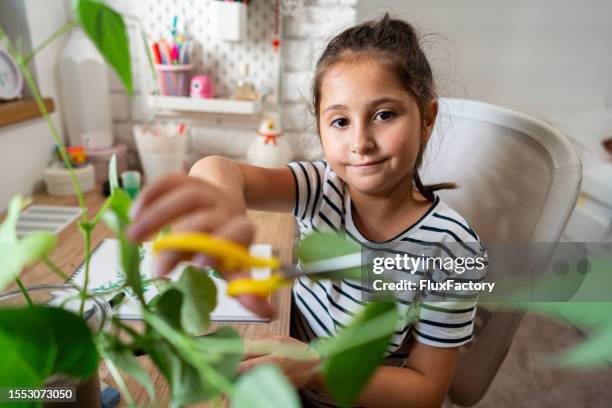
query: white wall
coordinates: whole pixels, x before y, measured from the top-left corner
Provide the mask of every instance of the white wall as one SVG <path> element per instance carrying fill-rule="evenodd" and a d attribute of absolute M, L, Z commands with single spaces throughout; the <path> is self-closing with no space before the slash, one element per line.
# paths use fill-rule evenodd
<path fill-rule="evenodd" d="M 30 196 L 38 182 L 42 180 L 42 174 L 49 161 L 53 147 L 53 143 L 46 124 L 41 117 L 24 122 L 0 128 L 0 212 L 5 210 L 10 199 L 13 195 L 20 194 L 24 196 Z"/>
<path fill-rule="evenodd" d="M 612 49 L 609 44 L 612 37 L 612 2 L 605 0 L 591 0 L 587 2 L 568 0 L 542 0 L 538 1 L 516 0 L 507 2 L 484 0 L 461 1 L 441 0 L 420 1 L 414 0 L 359 0 L 358 5 L 358 20 L 363 21 L 389 10 L 420 28 L 426 33 L 438 33 L 448 39 L 430 38 L 428 50 L 439 77 L 442 94 L 487 101 L 528 113 L 546 120 L 581 111 L 587 111 L 605 108 L 612 109 Z"/>
<path fill-rule="evenodd" d="M 11 196 L 18 193 L 29 195 L 42 177 L 42 172 L 51 158 L 54 145 L 51 135 L 42 119 L 34 119 L 14 125 L 0 128 L 0 211 L 4 210 Z M 2 13 L 0 22 L 8 21 L 10 25 L 17 25 L 19 29 L 9 34 L 14 42 L 18 36 L 28 39 L 28 43 L 35 47 L 40 44 L 67 21 L 63 0 L 14 0 L 20 5 L 15 9 L 21 12 Z M 62 132 L 55 66 L 57 57 L 65 39 L 59 39 L 35 57 L 34 64 L 34 74 L 42 94 L 55 100 L 56 112 L 52 114 L 52 118 L 61 133 Z M 7 6 L 9 0 L 2 0 L 3 6 Z M 27 17 L 27 22 L 19 20 Z"/>

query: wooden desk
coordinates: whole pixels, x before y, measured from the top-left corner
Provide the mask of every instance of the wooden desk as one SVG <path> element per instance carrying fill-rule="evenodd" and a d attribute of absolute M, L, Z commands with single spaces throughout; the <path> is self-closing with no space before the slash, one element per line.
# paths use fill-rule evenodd
<path fill-rule="evenodd" d="M 294 221 L 290 214 L 255 212 L 249 212 L 249 218 L 253 220 L 256 226 L 256 243 L 267 243 L 272 245 L 274 254 L 278 256 L 283 263 L 291 261 L 294 235 Z M 269 323 L 222 323 L 237 329 L 244 338 L 251 338 L 257 334 L 268 333 L 289 335 L 290 297 L 290 288 L 285 288 L 274 293 L 271 300 L 277 311 L 277 317 Z M 77 268 L 84 258 L 84 242 L 74 222 L 61 232 L 58 238 L 58 246 L 51 257 L 54 262 L 67 273 L 71 273 Z M 151 379 L 156 391 L 156 398 L 155 405 L 164 407 L 169 405 L 169 394 L 167 385 L 163 377 L 157 371 L 147 356 L 139 357 L 142 366 L 151 374 Z M 61 283 L 61 279 L 52 273 L 44 265 L 40 264 L 27 269 L 20 275 L 26 285 Z M 34 204 L 53 205 L 78 206 L 76 197 L 61 198 L 44 195 L 34 196 Z M 136 382 L 126 375 L 127 384 L 138 407 L 149 403 L 145 389 Z M 96 191 L 85 194 L 85 201 L 91 215 L 96 213 L 103 203 L 104 197 Z M 113 237 L 110 230 L 101 222 L 92 235 L 92 248 L 105 238 Z M 100 376 L 105 382 L 117 386 L 103 364 L 100 368 Z M 219 327 L 215 323 L 212 328 Z M 123 405 L 126 400 L 122 399 Z"/>

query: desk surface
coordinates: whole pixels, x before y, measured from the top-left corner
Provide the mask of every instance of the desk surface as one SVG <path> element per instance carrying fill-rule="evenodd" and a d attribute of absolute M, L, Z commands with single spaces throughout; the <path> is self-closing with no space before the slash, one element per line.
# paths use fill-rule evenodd
<path fill-rule="evenodd" d="M 294 233 L 294 221 L 290 214 L 255 212 L 250 210 L 249 217 L 256 224 L 256 232 L 255 243 L 267 243 L 272 245 L 274 253 L 285 263 L 291 262 Z M 257 334 L 268 333 L 289 335 L 290 297 L 290 288 L 284 288 L 272 294 L 272 302 L 278 312 L 275 319 L 268 323 L 222 323 L 237 329 L 244 338 L 251 338 Z M 84 256 L 84 242 L 74 222 L 59 234 L 58 241 L 58 246 L 51 257 L 54 262 L 67 273 L 72 273 L 82 261 Z M 168 406 L 169 396 L 167 384 L 162 376 L 155 369 L 148 357 L 144 356 L 139 359 L 144 368 L 151 374 L 151 378 L 156 390 L 156 406 Z M 61 283 L 61 279 L 52 273 L 44 265 L 40 264 L 27 269 L 20 275 L 26 285 Z M 34 197 L 34 204 L 74 206 L 78 205 L 75 197 L 51 197 L 47 195 L 39 195 Z M 144 405 L 149 402 L 143 387 L 126 375 L 127 384 L 138 406 Z M 85 203 L 91 214 L 97 213 L 105 198 L 96 192 L 90 192 L 85 195 Z M 92 241 L 92 248 L 104 239 L 112 236 L 110 230 L 101 222 L 93 232 Z M 100 378 L 110 384 L 115 384 L 103 363 L 100 369 Z M 213 324 L 212 329 L 220 325 Z"/>

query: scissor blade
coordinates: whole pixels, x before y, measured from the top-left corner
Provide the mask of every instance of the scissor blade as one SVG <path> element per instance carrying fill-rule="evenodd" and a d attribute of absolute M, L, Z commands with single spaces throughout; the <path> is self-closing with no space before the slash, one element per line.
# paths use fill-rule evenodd
<path fill-rule="evenodd" d="M 341 270 L 353 268 L 361 266 L 361 255 L 360 251 L 355 253 L 349 254 L 317 261 L 307 263 L 303 265 L 301 269 L 298 269 L 294 267 L 284 268 L 283 271 L 286 276 L 295 278 L 295 277 L 311 275 L 315 274 L 328 273 Z"/>

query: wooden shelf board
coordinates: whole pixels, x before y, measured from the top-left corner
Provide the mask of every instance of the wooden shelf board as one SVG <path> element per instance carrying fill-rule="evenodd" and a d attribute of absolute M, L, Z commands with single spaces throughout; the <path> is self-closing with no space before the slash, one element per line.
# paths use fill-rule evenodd
<path fill-rule="evenodd" d="M 16 124 L 34 118 L 41 117 L 42 115 L 37 106 L 35 101 L 30 99 L 22 99 L 20 100 L 4 102 L 0 103 L 0 127 Z M 50 98 L 43 98 L 44 103 L 46 108 L 49 113 L 54 112 L 55 108 L 53 100 Z"/>

